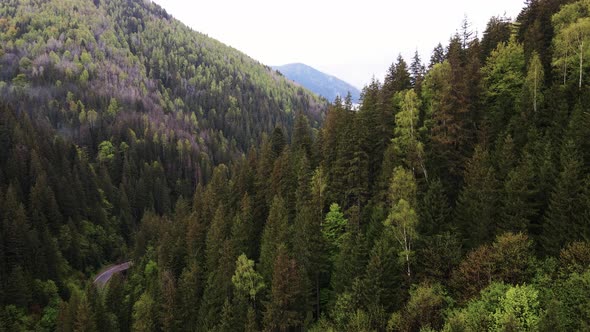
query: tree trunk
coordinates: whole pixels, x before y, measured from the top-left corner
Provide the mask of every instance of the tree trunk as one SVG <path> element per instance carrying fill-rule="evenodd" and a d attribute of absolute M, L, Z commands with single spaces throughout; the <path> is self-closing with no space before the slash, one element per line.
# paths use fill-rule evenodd
<path fill-rule="evenodd" d="M 582 78 L 583 68 L 582 70 L 583 64 L 583 39 L 580 44 L 580 60 L 579 77 L 579 89 L 581 89 L 582 85 Z"/>
<path fill-rule="evenodd" d="M 538 79 L 537 75 L 538 75 L 537 69 L 539 68 L 534 68 L 535 72 L 533 73 L 535 74 L 534 79 L 534 94 L 533 92 L 534 98 L 534 113 L 538 112 L 537 111 L 537 93 Z"/>

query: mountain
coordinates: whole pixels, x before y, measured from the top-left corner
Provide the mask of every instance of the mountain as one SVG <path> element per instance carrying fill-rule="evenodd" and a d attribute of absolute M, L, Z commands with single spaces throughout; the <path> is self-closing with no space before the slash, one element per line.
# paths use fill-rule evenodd
<path fill-rule="evenodd" d="M 567 45 L 590 46 L 590 1 L 582 0 L 564 4 L 554 0 L 529 1 L 517 21 L 493 17 L 479 40 L 466 24 L 443 45 L 438 45 L 427 67 L 417 54 L 409 67 L 401 56 L 391 65 L 383 83 L 374 80 L 365 89 L 361 106 L 335 102 L 325 106 L 319 98 L 237 51 L 187 29 L 148 1 L 8 0 L 0 2 L 0 286 L 0 331 L 584 331 L 590 318 L 590 246 L 590 82 L 586 76 L 590 65 Z"/>
<path fill-rule="evenodd" d="M 269 140 L 272 131 L 289 143 L 296 120 L 307 125 L 310 133 L 322 124 L 326 108 L 325 101 L 244 54 L 187 27 L 150 0 L 2 0 L 0 7 L 0 330 L 55 330 L 55 316 L 45 323 L 36 318 L 22 324 L 16 315 L 7 323 L 4 307 L 13 305 L 16 314 L 43 313 L 37 307 L 57 312 L 61 300 L 80 295 L 88 278 L 103 265 L 132 255 L 138 229 L 148 217 L 168 215 L 194 197 L 194 192 L 212 179 L 225 176 L 215 168 L 223 164 L 226 176 L 233 173 L 238 164 L 254 163 L 257 157 L 249 151 Z M 253 191 L 254 181 L 245 175 L 243 182 L 231 184 Z M 145 247 L 136 252 L 138 257 L 155 248 Z M 118 330 L 105 324 L 100 330 Z"/>
<path fill-rule="evenodd" d="M 360 93 L 359 89 L 340 79 L 324 73 L 302 63 L 295 63 L 279 66 L 273 66 L 272 68 L 276 70 L 292 81 L 296 82 L 306 88 L 332 102 L 337 96 L 341 96 L 343 99 L 349 91 L 351 94 L 353 103 L 358 103 L 360 98 Z"/>
<path fill-rule="evenodd" d="M 0 2 L 0 92 L 5 102 L 58 130 L 65 137 L 87 147 L 94 154 L 102 141 L 114 138 L 117 144 L 128 140 L 128 129 L 132 129 L 138 140 L 149 139 L 162 146 L 184 144 L 193 160 L 208 164 L 203 178 L 208 178 L 211 167 L 243 153 L 278 126 L 289 136 L 296 112 L 303 112 L 314 127 L 318 127 L 322 120 L 325 102 L 279 75 L 274 71 L 236 50 L 189 28 L 169 15 L 159 5 L 143 0 L 87 0 L 35 1 L 9 0 Z"/>

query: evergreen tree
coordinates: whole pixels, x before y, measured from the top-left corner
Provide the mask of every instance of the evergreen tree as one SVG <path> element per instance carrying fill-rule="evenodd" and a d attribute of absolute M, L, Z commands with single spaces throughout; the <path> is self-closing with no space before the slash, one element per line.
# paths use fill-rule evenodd
<path fill-rule="evenodd" d="M 395 249 L 394 241 L 397 241 L 392 238 L 392 232 L 386 231 L 377 241 L 371 251 L 362 281 L 362 285 L 360 289 L 362 306 L 367 309 L 373 325 L 377 328 L 382 328 L 385 313 L 397 308 L 401 302 L 402 298 L 402 288 L 404 284 L 401 277 L 405 271 L 404 270 L 405 260 L 402 264 L 396 257 L 399 253 Z"/>
<path fill-rule="evenodd" d="M 230 231 L 229 224 L 226 219 L 223 205 L 220 205 L 217 209 L 206 238 L 207 271 L 210 272 L 214 270 L 218 265 L 219 259 L 223 254 L 222 249 L 226 238 L 227 240 Z"/>
<path fill-rule="evenodd" d="M 295 118 L 295 122 L 293 130 L 293 136 L 291 148 L 294 151 L 301 149 L 303 150 L 308 158 L 310 158 L 312 151 L 311 152 L 313 140 L 311 129 L 308 118 L 302 113 L 298 112 Z"/>
<path fill-rule="evenodd" d="M 272 276 L 272 268 L 277 256 L 277 250 L 280 245 L 286 245 L 289 239 L 288 224 L 288 213 L 283 199 L 279 197 L 275 197 L 272 204 L 262 236 L 260 244 L 260 272 L 266 281 L 270 281 Z"/>
<path fill-rule="evenodd" d="M 419 211 L 420 217 L 420 221 L 418 224 L 418 230 L 421 235 L 432 235 L 441 234 L 442 232 L 451 230 L 450 219 L 452 209 L 451 209 L 448 198 L 445 193 L 442 184 L 438 179 L 429 182 L 428 189 L 422 198 L 421 207 Z"/>
<path fill-rule="evenodd" d="M 231 236 L 236 253 L 242 253 L 250 257 L 254 255 L 255 241 L 254 224 L 250 197 L 247 192 L 242 198 L 240 211 L 237 213 L 232 226 Z"/>
<path fill-rule="evenodd" d="M 538 213 L 538 204 L 535 200 L 538 188 L 535 182 L 534 166 L 530 157 L 525 155 L 520 164 L 509 173 L 504 185 L 503 193 L 500 198 L 501 208 L 500 217 L 501 219 L 500 228 L 506 231 L 517 232 L 526 232 L 530 228 L 530 224 L 533 219 Z"/>
<path fill-rule="evenodd" d="M 152 297 L 148 292 L 144 292 L 133 306 L 133 322 L 132 331 L 153 331 L 157 329 L 157 305 Z M 86 331 L 87 326 L 85 322 L 80 325 L 83 328 L 79 331 Z M 78 316 L 76 322 L 83 320 L 85 316 Z"/>
<path fill-rule="evenodd" d="M 456 213 L 456 217 L 459 227 L 463 230 L 467 248 L 473 248 L 492 239 L 496 229 L 497 215 L 498 185 L 493 167 L 490 165 L 488 152 L 480 147 L 476 147 L 473 157 L 468 161 L 465 176 L 465 184 L 460 194 L 457 204 Z"/>
<path fill-rule="evenodd" d="M 421 59 L 417 50 L 416 50 L 412 59 L 412 63 L 410 65 L 411 80 L 411 84 L 415 91 L 420 94 L 422 82 L 423 82 L 426 71 L 425 67 Z"/>
<path fill-rule="evenodd" d="M 302 312 L 302 303 L 305 295 L 301 293 L 303 277 L 302 272 L 295 259 L 289 258 L 286 249 L 283 245 L 279 245 L 277 249 L 273 270 L 272 279 L 272 285 L 269 302 L 266 305 L 264 313 L 264 321 L 265 329 L 272 330 L 286 331 L 293 328 L 301 327 L 303 321 Z"/>
<path fill-rule="evenodd" d="M 430 61 L 429 68 L 430 69 L 431 69 L 437 64 L 443 63 L 446 57 L 444 49 L 441 43 L 439 43 L 433 50 Z"/>
<path fill-rule="evenodd" d="M 192 262 L 183 271 L 178 282 L 178 303 L 177 307 L 179 320 L 183 323 L 184 327 L 189 330 L 196 330 L 198 327 L 198 320 L 199 306 L 203 291 L 203 281 L 202 272 L 196 263 Z"/>
<path fill-rule="evenodd" d="M 579 153 L 575 145 L 572 141 L 566 141 L 563 146 L 560 158 L 560 171 L 554 188 L 551 194 L 549 205 L 543 224 L 543 233 L 542 242 L 544 250 L 548 254 L 557 254 L 562 247 L 564 247 L 567 242 L 574 241 L 582 237 L 587 238 L 588 234 L 588 204 L 584 194 L 586 184 L 582 176 L 582 162 L 579 157 Z"/>
<path fill-rule="evenodd" d="M 87 299 L 83 295 L 80 300 L 77 306 L 75 318 L 74 323 L 74 327 L 73 331 L 77 332 L 82 331 L 98 331 L 93 316 L 90 305 Z"/>
<path fill-rule="evenodd" d="M 494 16 L 489 20 L 483 33 L 483 37 L 481 43 L 482 52 L 481 53 L 481 60 L 484 64 L 487 58 L 489 57 L 493 50 L 495 50 L 500 43 L 506 43 L 509 41 L 511 34 L 511 23 L 509 18 L 497 16 Z"/>

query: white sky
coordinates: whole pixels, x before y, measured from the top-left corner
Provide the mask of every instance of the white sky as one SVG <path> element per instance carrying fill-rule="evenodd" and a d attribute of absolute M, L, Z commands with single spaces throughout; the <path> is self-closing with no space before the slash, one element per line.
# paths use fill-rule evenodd
<path fill-rule="evenodd" d="M 267 65 L 279 65 L 296 62 L 301 62 L 338 77 L 360 88 L 367 84 L 373 76 L 382 80 L 387 69 L 400 52 L 408 62 L 416 49 L 424 62 L 428 63 L 432 50 L 438 42 L 447 43 L 451 35 L 459 29 L 465 15 L 481 36 L 490 17 L 500 15 L 516 18 L 524 4 L 524 0 L 368 0 L 359 1 L 341 0 L 301 0 L 295 1 L 263 0 L 154 0 L 170 14 L 194 29 L 246 53 L 253 58 Z"/>

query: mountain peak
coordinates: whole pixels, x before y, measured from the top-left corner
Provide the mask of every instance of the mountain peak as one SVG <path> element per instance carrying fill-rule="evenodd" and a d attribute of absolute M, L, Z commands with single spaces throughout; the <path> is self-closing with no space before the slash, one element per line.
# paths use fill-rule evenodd
<path fill-rule="evenodd" d="M 345 97 L 349 91 L 352 97 L 353 103 L 358 103 L 360 97 L 360 93 L 359 89 L 348 83 L 332 75 L 327 74 L 316 69 L 308 65 L 301 63 L 291 63 L 280 66 L 272 66 L 272 68 L 278 71 L 291 80 L 299 84 L 317 94 L 331 101 L 332 101 L 338 96 Z"/>

